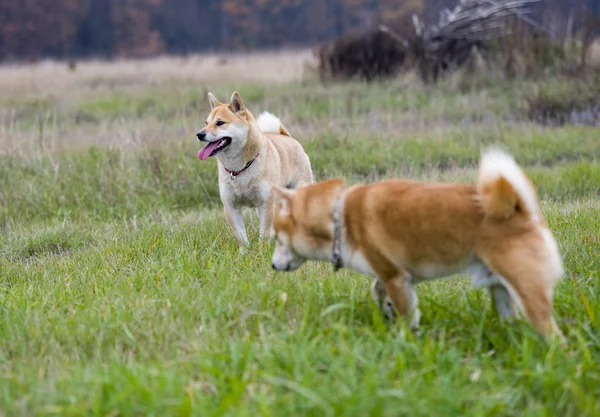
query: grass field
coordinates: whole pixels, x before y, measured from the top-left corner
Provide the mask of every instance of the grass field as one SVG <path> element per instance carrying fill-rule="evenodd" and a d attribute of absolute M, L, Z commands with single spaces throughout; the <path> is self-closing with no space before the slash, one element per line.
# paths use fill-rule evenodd
<path fill-rule="evenodd" d="M 152 61 L 80 64 L 75 73 L 59 63 L 43 63 L 35 67 L 0 67 L 0 415 L 33 415 L 366 416 L 453 416 L 586 416 L 599 415 L 600 383 L 600 132 L 597 127 L 579 125 L 543 126 L 527 121 L 527 97 L 545 88 L 560 91 L 574 81 L 551 78 L 525 82 L 453 77 L 434 86 L 424 86 L 410 75 L 370 85 L 352 83 L 323 86 L 303 73 L 304 53 L 270 54 L 255 57 L 160 59 Z M 473 182 L 481 148 L 496 143 L 511 151 L 532 177 L 542 199 L 543 210 L 564 256 L 566 275 L 555 293 L 555 314 L 569 342 L 568 351 L 543 343 L 526 323 L 498 323 L 484 291 L 471 288 L 467 278 L 422 284 L 418 289 L 423 316 L 419 336 L 400 325 L 386 325 L 368 298 L 368 278 L 345 270 L 334 275 L 331 265 L 311 263 L 292 274 L 275 273 L 269 265 L 273 245 L 257 240 L 257 219 L 250 218 L 251 250 L 241 255 L 225 222 L 219 201 L 215 160 L 198 161 L 195 134 L 208 114 L 207 90 L 224 101 L 236 88 L 254 113 L 267 109 L 277 113 L 310 155 L 317 180 L 342 175 L 351 183 L 393 177 Z"/>

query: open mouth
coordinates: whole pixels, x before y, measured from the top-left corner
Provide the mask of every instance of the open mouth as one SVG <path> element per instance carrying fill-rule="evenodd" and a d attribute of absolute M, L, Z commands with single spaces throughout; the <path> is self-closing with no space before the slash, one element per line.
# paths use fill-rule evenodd
<path fill-rule="evenodd" d="M 223 150 L 230 145 L 232 141 L 231 137 L 225 137 L 221 139 L 210 143 L 209 143 L 203 148 L 199 151 L 198 156 L 199 159 L 204 160 L 210 157 L 214 156 Z"/>

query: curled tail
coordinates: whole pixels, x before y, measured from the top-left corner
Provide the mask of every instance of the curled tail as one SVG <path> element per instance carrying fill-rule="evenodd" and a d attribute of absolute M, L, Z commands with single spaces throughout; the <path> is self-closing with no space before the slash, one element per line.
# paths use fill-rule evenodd
<path fill-rule="evenodd" d="M 257 122 L 260 128 L 263 133 L 276 133 L 287 136 L 291 136 L 278 117 L 266 111 L 265 111 L 258 116 Z"/>
<path fill-rule="evenodd" d="M 533 220 L 539 219 L 541 215 L 537 196 L 532 184 L 510 154 L 498 149 L 490 149 L 483 154 L 480 164 L 478 186 L 478 192 L 483 210 L 486 216 L 500 220 L 509 218 L 518 215 L 523 215 Z"/>

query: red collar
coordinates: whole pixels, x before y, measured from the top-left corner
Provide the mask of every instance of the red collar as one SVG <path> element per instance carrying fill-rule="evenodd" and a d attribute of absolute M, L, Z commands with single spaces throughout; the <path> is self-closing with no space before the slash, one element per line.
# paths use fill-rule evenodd
<path fill-rule="evenodd" d="M 259 153 L 257 153 L 255 157 L 246 164 L 242 169 L 238 171 L 234 171 L 230 170 L 225 167 L 223 167 L 227 173 L 229 173 L 231 177 L 231 179 L 233 179 L 250 167 L 259 155 Z"/>

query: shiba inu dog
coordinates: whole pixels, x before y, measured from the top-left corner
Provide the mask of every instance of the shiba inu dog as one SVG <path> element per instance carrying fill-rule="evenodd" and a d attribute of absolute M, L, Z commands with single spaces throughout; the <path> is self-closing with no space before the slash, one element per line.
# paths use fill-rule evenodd
<path fill-rule="evenodd" d="M 260 235 L 264 238 L 270 237 L 275 205 L 275 197 L 271 191 L 272 185 L 290 188 L 296 187 L 299 182 L 312 183 L 312 172 L 309 159 L 299 142 L 293 139 L 277 117 L 267 112 L 262 113 L 257 120 L 245 106 L 239 94 L 234 92 L 228 104 L 220 103 L 212 93 L 208 94 L 211 110 L 204 128 L 197 133 L 197 140 L 208 143 L 198 152 L 198 158 L 202 160 L 215 156 L 218 162 L 220 196 L 224 206 L 225 216 L 239 242 L 244 246 L 248 244 L 248 240 L 241 208 L 250 207 L 256 209 L 260 220 Z"/>
<path fill-rule="evenodd" d="M 332 261 L 336 269 L 344 267 L 377 277 L 371 287 L 371 296 L 389 316 L 397 312 L 409 319 L 412 326 L 417 328 L 420 315 L 417 296 L 412 286 L 422 281 L 444 277 L 464 271 L 470 272 L 474 286 L 486 286 L 501 318 L 514 317 L 517 307 L 541 334 L 562 336 L 551 315 L 553 288 L 563 273 L 563 266 L 557 245 L 539 207 L 537 196 L 532 184 L 509 154 L 493 148 L 482 155 L 478 185 L 429 183 L 397 180 L 389 180 L 368 185 L 357 185 L 347 188 L 342 179 L 334 179 L 291 190 L 273 187 L 280 200 L 274 220 L 274 229 L 277 242 L 272 259 L 273 269 L 292 272 L 308 260 Z"/>

